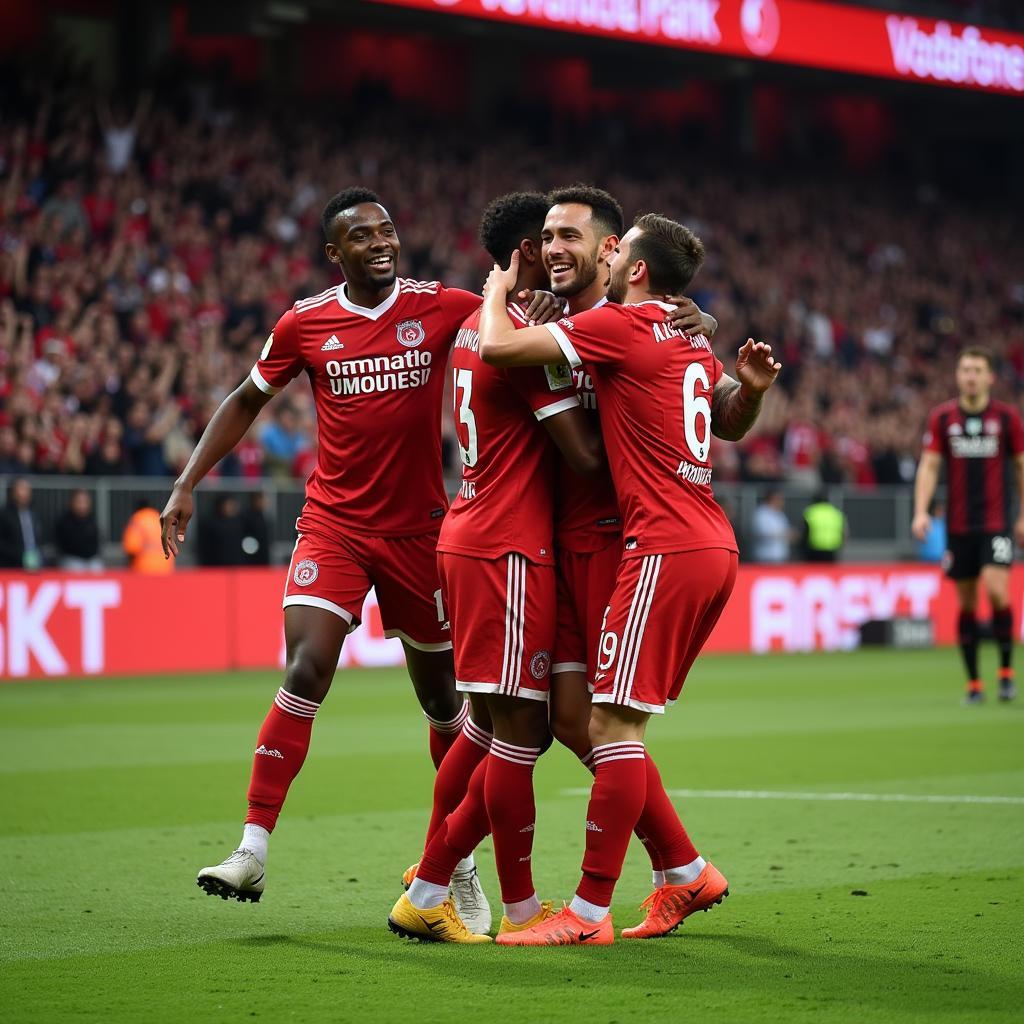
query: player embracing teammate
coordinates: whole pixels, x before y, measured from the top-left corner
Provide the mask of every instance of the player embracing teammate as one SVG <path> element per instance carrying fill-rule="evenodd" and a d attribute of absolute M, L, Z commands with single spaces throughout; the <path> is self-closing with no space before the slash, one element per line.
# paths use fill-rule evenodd
<path fill-rule="evenodd" d="M 780 372 L 768 346 L 748 340 L 737 358 L 737 382 L 723 384 L 723 370 L 704 336 L 689 337 L 665 325 L 663 295 L 685 290 L 703 261 L 703 245 L 688 229 L 658 214 L 640 216 L 609 256 L 609 304 L 547 325 L 514 332 L 504 310 L 504 296 L 515 281 L 516 258 L 507 272 L 496 267 L 488 279 L 481 322 L 481 357 L 494 365 L 517 366 L 545 363 L 562 356 L 573 368 L 587 364 L 593 373 L 604 440 L 623 519 L 624 553 L 599 640 L 590 723 L 595 779 L 587 814 L 583 876 L 570 906 L 528 928 L 498 936 L 503 945 L 610 944 L 613 940 L 610 906 L 630 837 L 651 800 L 664 811 L 644 824 L 647 837 L 657 849 L 687 850 L 689 863 L 663 864 L 666 884 L 652 893 L 646 922 L 624 934 L 630 938 L 654 937 L 673 929 L 708 894 L 725 895 L 725 879 L 695 853 L 658 779 L 643 743 L 647 722 L 678 697 L 688 671 L 720 615 L 735 581 L 737 557 L 734 533 L 711 491 L 710 442 L 716 420 L 724 437 L 740 436 L 756 419 L 762 396 Z"/>
<path fill-rule="evenodd" d="M 613 939 L 608 909 L 630 835 L 638 825 L 665 883 L 651 896 L 647 920 L 625 937 L 639 938 L 665 934 L 692 912 L 720 901 L 728 886 L 722 874 L 697 855 L 642 744 L 647 719 L 677 697 L 690 665 L 719 616 L 736 574 L 736 545 L 731 529 L 710 491 L 710 432 L 733 440 L 743 435 L 757 416 L 762 395 L 779 371 L 769 347 L 748 341 L 737 359 L 738 383 L 724 374 L 704 335 L 690 336 L 665 321 L 670 307 L 660 299 L 685 289 L 704 256 L 700 243 L 682 226 L 655 215 L 642 218 L 620 244 L 605 203 L 608 194 L 592 190 L 560 197 L 545 223 L 543 252 L 555 292 L 582 294 L 583 310 L 545 329 L 525 326 L 506 310 L 506 293 L 522 284 L 523 249 L 514 250 L 509 271 L 491 274 L 476 345 L 483 362 L 511 368 L 568 362 L 577 371 L 585 365 L 593 385 L 624 525 L 624 545 L 618 541 L 618 574 L 605 613 L 590 678 L 595 708 L 584 698 L 567 702 L 585 711 L 581 739 L 577 711 L 565 714 L 555 731 L 596 773 L 588 820 L 584 878 L 572 907 L 557 914 L 533 897 L 527 906 L 507 905 L 497 942 L 504 944 L 608 943 Z M 445 872 L 426 878 L 422 863 L 418 879 L 392 910 L 390 925 L 400 933 L 450 941 L 471 941 L 449 906 L 444 909 Z M 465 811 L 475 801 L 472 791 L 446 822 L 457 843 L 444 853 L 450 866 L 473 837 L 464 826 Z M 612 272 L 606 305 L 600 285 L 586 296 L 593 264 Z M 617 542 L 618 507 L 606 500 L 601 533 Z M 430 842 L 424 859 L 432 873 L 445 840 L 443 830 Z M 581 650 L 576 660 L 558 664 L 559 676 L 586 669 L 587 654 Z M 569 588 L 568 597 L 584 626 L 588 625 L 584 601 Z M 486 831 L 486 820 L 476 826 L 476 842 Z"/>

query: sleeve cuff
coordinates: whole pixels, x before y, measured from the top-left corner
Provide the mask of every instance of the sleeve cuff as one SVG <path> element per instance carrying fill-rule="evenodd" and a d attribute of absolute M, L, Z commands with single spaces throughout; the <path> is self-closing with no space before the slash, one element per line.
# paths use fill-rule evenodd
<path fill-rule="evenodd" d="M 282 389 L 269 384 L 259 370 L 257 365 L 254 365 L 250 373 L 250 377 L 260 390 L 269 395 L 275 395 Z"/>
<path fill-rule="evenodd" d="M 574 394 L 534 411 L 536 419 L 540 421 L 575 407 L 579 405 L 578 395 Z"/>
<path fill-rule="evenodd" d="M 579 357 L 569 338 L 557 323 L 549 323 L 544 325 L 556 341 L 566 359 L 572 368 L 578 368 L 582 365 L 582 361 Z"/>

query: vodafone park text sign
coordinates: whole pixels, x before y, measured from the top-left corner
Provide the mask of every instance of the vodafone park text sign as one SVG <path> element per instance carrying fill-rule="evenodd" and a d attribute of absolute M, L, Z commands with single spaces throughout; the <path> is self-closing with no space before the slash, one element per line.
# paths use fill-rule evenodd
<path fill-rule="evenodd" d="M 285 569 L 184 570 L 167 577 L 141 577 L 123 571 L 96 575 L 0 573 L 0 680 L 280 668 L 285 663 L 281 605 Z M 741 566 L 734 593 L 705 650 L 712 652 L 751 652 L 845 650 L 858 646 L 862 622 L 900 617 L 932 620 L 938 644 L 955 642 L 956 602 L 954 587 L 935 567 L 901 564 L 876 565 L 755 567 Z M 381 666 L 402 664 L 401 642 L 385 638 L 372 593 L 363 610 L 361 625 L 345 642 L 340 665 Z M 1012 589 L 1017 597 L 1024 588 L 1024 567 L 1013 568 Z"/>
<path fill-rule="evenodd" d="M 1024 94 L 1024 34 L 812 0 L 374 0 L 380 3 L 536 27 L 820 68 L 851 73 L 1020 95 Z"/>

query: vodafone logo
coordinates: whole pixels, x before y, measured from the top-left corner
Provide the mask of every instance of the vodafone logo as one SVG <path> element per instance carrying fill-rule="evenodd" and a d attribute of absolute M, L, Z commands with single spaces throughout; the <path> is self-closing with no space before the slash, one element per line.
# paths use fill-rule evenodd
<path fill-rule="evenodd" d="M 769 55 L 774 49 L 779 39 L 781 20 L 776 0 L 744 0 L 740 13 L 740 26 L 744 41 L 753 54 L 763 57 Z"/>

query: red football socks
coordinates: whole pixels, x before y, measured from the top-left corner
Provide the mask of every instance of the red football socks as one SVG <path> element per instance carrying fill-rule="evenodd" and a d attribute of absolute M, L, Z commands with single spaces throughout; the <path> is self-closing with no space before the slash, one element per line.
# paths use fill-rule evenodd
<path fill-rule="evenodd" d="M 660 853 L 651 837 L 644 833 L 639 822 L 635 829 L 635 834 L 647 852 L 652 864 L 652 871 L 659 872 L 663 871 L 664 863 Z M 596 768 L 593 749 L 586 756 L 580 759 L 582 764 L 594 775 Z"/>
<path fill-rule="evenodd" d="M 636 828 L 637 834 L 649 852 L 654 870 L 663 870 L 667 867 L 688 864 L 697 858 L 698 854 L 681 822 L 677 812 L 666 792 L 658 768 L 648 753 L 645 758 L 646 774 L 646 800 Z"/>
<path fill-rule="evenodd" d="M 459 861 L 468 856 L 487 835 L 490 829 L 484 797 L 484 786 L 489 758 L 483 758 L 473 772 L 466 795 L 460 804 L 438 827 L 427 846 L 417 868 L 417 878 L 436 885 L 447 886 Z"/>
<path fill-rule="evenodd" d="M 248 794 L 248 810 L 245 823 L 258 825 L 271 832 L 274 828 L 291 783 L 301 768 L 308 751 L 313 721 L 319 704 L 300 698 L 280 688 L 259 733 Z"/>
<path fill-rule="evenodd" d="M 435 719 L 424 713 L 429 725 L 429 750 L 435 769 L 439 769 L 447 752 L 455 743 L 469 714 L 469 701 L 464 701 L 458 714 L 449 721 Z"/>
<path fill-rule="evenodd" d="M 640 742 L 626 741 L 599 745 L 594 748 L 596 771 L 586 822 L 586 850 L 583 863 L 583 876 L 576 894 L 581 900 L 598 907 L 610 907 L 614 887 L 620 875 L 631 835 L 645 805 L 647 776 L 644 745 Z"/>
<path fill-rule="evenodd" d="M 535 896 L 531 861 L 535 819 L 535 806 L 533 786 L 533 770 L 542 750 L 538 747 L 523 747 L 493 739 L 488 759 L 485 786 L 485 800 L 493 838 L 496 866 L 504 904 L 515 904 Z"/>
<path fill-rule="evenodd" d="M 491 745 L 492 735 L 479 728 L 470 716 L 466 718 L 461 730 L 445 757 L 436 775 L 433 794 L 433 807 L 426 838 L 427 844 L 449 814 L 453 812 L 467 794 L 471 777 L 479 764 L 486 757 Z"/>

